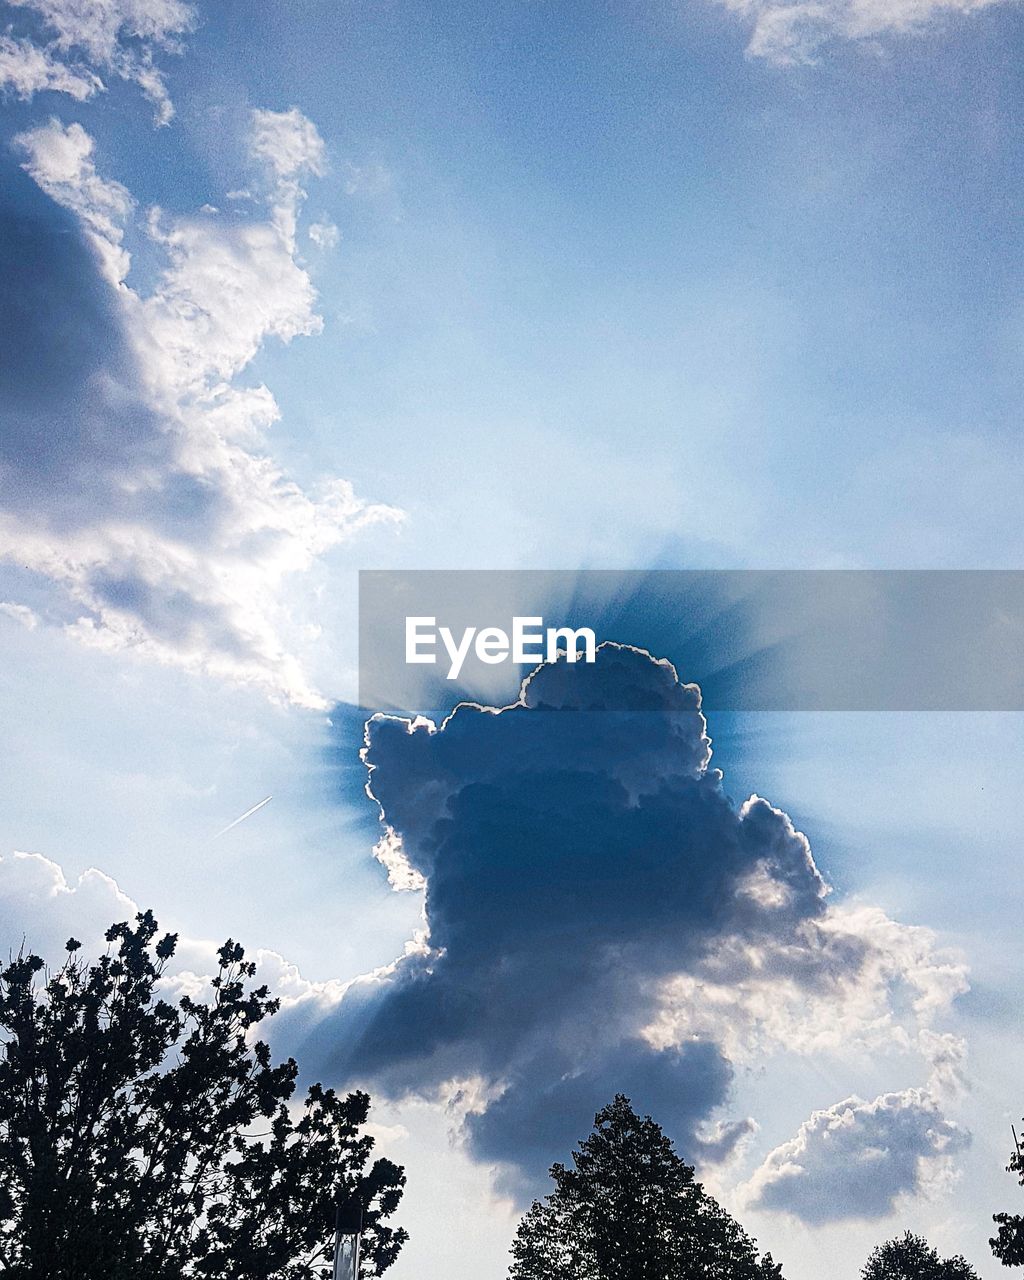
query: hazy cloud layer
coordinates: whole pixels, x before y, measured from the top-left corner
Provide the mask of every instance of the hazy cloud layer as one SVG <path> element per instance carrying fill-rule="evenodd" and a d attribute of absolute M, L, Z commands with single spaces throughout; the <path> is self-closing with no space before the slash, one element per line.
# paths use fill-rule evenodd
<path fill-rule="evenodd" d="M 316 631 L 286 595 L 287 583 L 324 553 L 368 524 L 397 520 L 394 509 L 362 502 L 345 480 L 327 480 L 315 494 L 301 489 L 267 455 L 262 438 L 279 413 L 269 389 L 235 382 L 265 342 L 315 334 L 321 327 L 313 284 L 297 253 L 296 227 L 306 179 L 322 169 L 324 145 L 312 122 L 295 110 L 253 113 L 250 125 L 254 211 L 171 217 L 154 208 L 141 215 L 126 187 L 99 171 L 92 139 L 80 125 L 52 121 L 15 139 L 25 173 L 72 220 L 27 199 L 6 214 L 13 233 L 4 244 L 11 361 L 17 384 L 0 453 L 6 496 L 0 522 L 0 556 L 57 585 L 63 591 L 52 618 L 84 642 L 246 682 L 304 706 L 324 707 L 296 652 Z M 148 237 L 157 274 L 146 291 L 133 287 L 124 229 L 138 217 Z"/>
<path fill-rule="evenodd" d="M 753 1124 L 726 1111 L 734 1065 L 779 1053 L 844 1056 L 853 1047 L 918 1056 L 929 1077 L 956 1086 L 950 1060 L 960 1043 L 932 1029 L 966 985 L 962 963 L 939 952 L 927 930 L 905 928 L 872 908 L 833 908 L 807 842 L 784 814 L 756 796 L 737 807 L 710 763 L 710 746 L 696 688 L 680 684 L 672 667 L 637 650 L 606 645 L 596 666 L 544 665 L 525 683 L 519 703 L 501 710 L 462 704 L 442 725 L 377 716 L 368 725 L 365 755 L 386 835 L 376 851 L 397 889 L 425 884 L 426 936 L 390 968 L 351 985 L 339 1009 L 311 1028 L 305 1048 L 347 1079 L 361 1079 L 392 1095 L 456 1096 L 466 1109 L 465 1137 L 475 1157 L 502 1165 L 506 1187 L 528 1191 L 552 1159 L 563 1157 L 603 1100 L 620 1089 L 660 1116 L 692 1159 L 722 1159 Z M 915 1188 L 906 1172 L 940 1153 L 909 1139 L 922 1106 L 938 1107 L 942 1088 L 933 1083 L 889 1108 L 900 1116 L 893 1141 L 905 1141 L 907 1156 L 888 1165 L 892 1195 Z M 803 1212 L 802 1186 L 774 1179 L 771 1205 Z M 871 1127 L 861 1123 L 849 1138 L 855 1147 L 873 1142 Z"/>
<path fill-rule="evenodd" d="M 0 89 L 24 100 L 43 90 L 61 92 L 81 101 L 105 89 L 105 76 L 135 82 L 154 106 L 156 123 L 167 124 L 174 112 L 157 59 L 161 53 L 178 51 L 181 39 L 196 23 L 196 8 L 185 0 L 4 0 L 3 13 L 16 30 L 0 38 Z"/>

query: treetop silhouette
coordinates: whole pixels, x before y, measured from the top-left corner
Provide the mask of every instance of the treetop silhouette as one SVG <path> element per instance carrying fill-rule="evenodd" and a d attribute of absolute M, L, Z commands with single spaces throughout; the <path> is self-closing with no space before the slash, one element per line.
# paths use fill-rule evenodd
<path fill-rule="evenodd" d="M 626 1096 L 620 1094 L 596 1115 L 593 1131 L 573 1154 L 572 1168 L 557 1163 L 550 1171 L 556 1188 L 542 1201 L 536 1201 L 521 1222 L 512 1246 L 511 1280 L 781 1280 L 782 1272 L 768 1254 L 759 1260 L 754 1242 L 736 1221 L 709 1196 L 658 1125 L 649 1117 L 639 1118 Z"/>
<path fill-rule="evenodd" d="M 278 1007 L 265 986 L 254 986 L 255 966 L 233 940 L 221 947 L 210 1000 L 164 998 L 166 967 L 176 951 L 177 936 L 159 932 L 148 911 L 107 930 L 108 952 L 89 965 L 72 938 L 60 969 L 50 973 L 37 955 L 18 955 L 0 974 L 0 1264 L 9 1280 L 184 1280 L 320 1280 L 329 1276 L 337 1199 L 354 1196 L 362 1203 L 365 1228 L 362 1276 L 378 1276 L 395 1260 L 407 1236 L 386 1222 L 401 1201 L 404 1171 L 384 1158 L 369 1164 L 374 1139 L 361 1132 L 370 1104 L 365 1092 L 346 1096 L 313 1084 L 299 1106 L 292 1102 L 299 1067 L 292 1058 L 274 1066 L 267 1043 L 252 1038 L 251 1031 Z"/>

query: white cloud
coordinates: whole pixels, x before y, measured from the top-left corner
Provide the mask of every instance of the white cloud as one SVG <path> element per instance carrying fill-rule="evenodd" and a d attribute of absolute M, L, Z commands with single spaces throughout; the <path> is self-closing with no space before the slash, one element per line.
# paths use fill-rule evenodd
<path fill-rule="evenodd" d="M 12 142 L 28 156 L 23 167 L 49 196 L 77 216 L 101 263 L 104 273 L 112 284 L 118 284 L 128 272 L 129 258 L 122 247 L 125 220 L 134 206 L 126 187 L 117 182 L 100 178 L 93 159 L 94 142 L 81 125 L 75 122 L 66 127 L 54 118 L 49 124 L 16 136 Z"/>
<path fill-rule="evenodd" d="M 893 1212 L 902 1198 L 947 1188 L 955 1176 L 951 1158 L 969 1144 L 969 1134 L 943 1116 L 929 1090 L 911 1089 L 882 1095 L 868 1102 L 854 1096 L 810 1116 L 794 1138 L 772 1151 L 745 1189 L 754 1207 L 781 1210 L 812 1224 L 848 1219 L 881 1217 Z"/>
<path fill-rule="evenodd" d="M 860 905 L 833 905 L 821 918 L 799 922 L 796 929 L 727 938 L 691 972 L 675 975 L 664 984 L 659 1013 L 645 1033 L 657 1048 L 679 1044 L 696 1035 L 710 1035 L 721 1043 L 732 1062 L 752 1062 L 772 1053 L 848 1055 L 851 1050 L 918 1052 L 932 1068 L 933 1053 L 949 1049 L 946 1040 L 932 1030 L 935 1021 L 949 1014 L 954 1000 L 968 989 L 966 962 L 958 953 L 940 948 L 931 930 L 894 921 L 878 908 Z"/>
<path fill-rule="evenodd" d="M 105 932 L 113 922 L 132 921 L 142 908 L 109 875 L 91 867 L 70 883 L 59 865 L 41 854 L 16 851 L 0 858 L 0 918 L 5 924 L 0 949 L 2 956 L 24 950 L 38 954 L 49 963 L 57 962 L 67 940 L 72 936 L 82 944 L 84 957 L 93 958 L 106 950 Z M 246 949 L 257 964 L 257 983 L 266 984 L 285 1009 L 337 1002 L 348 985 L 340 981 L 312 982 L 303 978 L 298 969 L 272 950 Z M 216 951 L 223 939 L 209 940 L 180 935 L 175 957 L 167 972 L 167 985 L 179 994 L 186 991 L 197 998 L 210 992 L 209 984 L 217 969 Z M 164 929 L 169 924 L 156 915 Z"/>
<path fill-rule="evenodd" d="M 322 174 L 325 162 L 325 149 L 323 140 L 315 126 L 296 106 L 282 112 L 260 109 L 252 112 L 252 150 L 256 158 L 264 162 L 278 180 L 289 181 L 297 179 L 306 173 Z"/>
<path fill-rule="evenodd" d="M 193 5 L 182 0 L 7 0 L 16 8 L 29 9 L 37 13 L 54 33 L 58 46 L 65 49 L 81 48 L 97 61 L 115 61 L 123 40 L 130 39 L 160 43 L 170 42 L 190 29 L 194 21 L 195 13 Z"/>
<path fill-rule="evenodd" d="M 412 866 L 403 848 L 401 837 L 391 828 L 386 825 L 384 834 L 373 848 L 373 855 L 386 870 L 389 882 L 396 892 L 412 892 L 421 891 L 426 888 L 426 881 L 422 874 Z"/>
<path fill-rule="evenodd" d="M 318 248 L 325 251 L 334 249 L 340 241 L 340 233 L 338 228 L 330 219 L 325 217 L 311 224 L 308 229 L 308 235 L 311 242 Z"/>
<path fill-rule="evenodd" d="M 675 976 L 664 985 L 662 1009 L 645 1034 L 657 1048 L 683 1043 L 695 1036 L 712 1036 L 735 1064 L 760 1065 L 770 1056 L 795 1055 L 842 1070 L 856 1052 L 876 1063 L 900 1055 L 918 1058 L 925 1085 L 880 1096 L 870 1103 L 853 1097 L 811 1116 L 795 1137 L 770 1153 L 743 1191 L 754 1207 L 781 1210 L 809 1222 L 886 1215 L 900 1197 L 945 1190 L 955 1173 L 952 1157 L 968 1143 L 968 1135 L 942 1113 L 944 1106 L 958 1102 L 965 1087 L 966 1046 L 962 1038 L 934 1025 L 951 1014 L 954 1000 L 968 989 L 966 963 L 958 953 L 941 948 L 931 930 L 894 921 L 877 907 L 832 905 L 820 919 L 802 922 L 795 931 L 727 939 L 692 972 Z"/>
<path fill-rule="evenodd" d="M 317 334 L 323 325 L 315 310 L 315 292 L 306 270 L 296 261 L 293 244 L 270 222 L 230 224 L 213 215 L 174 220 L 165 228 L 159 211 L 150 217 L 150 237 L 164 248 L 170 265 L 160 278 L 155 292 L 143 300 L 142 315 L 150 342 L 150 357 L 158 386 L 181 391 L 210 387 L 216 380 L 230 379 L 249 363 L 267 337 L 276 337 L 287 343 L 297 336 Z"/>
<path fill-rule="evenodd" d="M 5 935 L 0 941 L 0 953 L 17 952 L 23 941 L 27 950 L 39 953 L 46 959 L 56 959 L 68 937 L 74 936 L 100 950 L 105 929 L 115 921 L 132 918 L 137 908 L 110 877 L 91 867 L 73 885 L 68 882 L 59 866 L 42 855 L 18 851 L 0 858 L 0 915 L 5 925 Z"/>
<path fill-rule="evenodd" d="M 89 961 L 106 951 L 105 933 L 111 924 L 134 919 L 148 904 L 139 904 L 111 877 L 93 867 L 71 881 L 57 863 L 39 853 L 17 851 L 0 857 L 0 962 L 22 950 L 40 955 L 50 965 L 59 961 L 69 937 L 81 942 L 83 956 Z M 278 1059 L 301 1052 L 308 1035 L 326 1015 L 338 1007 L 349 988 L 385 979 L 395 970 L 393 964 L 352 980 L 333 978 L 315 982 L 304 977 L 298 967 L 274 950 L 250 946 L 242 939 L 248 958 L 256 963 L 255 983 L 267 987 L 280 1006 L 279 1012 L 260 1027 L 260 1035 L 268 1041 Z M 179 935 L 174 958 L 166 968 L 162 987 L 175 1000 L 186 994 L 199 1001 L 213 996 L 211 981 L 217 970 L 217 951 L 224 938 L 209 939 L 192 936 L 176 922 L 164 918 L 157 907 L 154 911 L 161 929 Z M 420 934 L 406 944 L 406 954 L 425 951 L 425 942 Z M 317 1068 L 331 1073 L 320 1063 Z"/>
<path fill-rule="evenodd" d="M 747 53 L 782 66 L 814 63 L 824 47 L 837 40 L 866 42 L 887 36 L 924 32 L 933 29 L 945 19 L 974 13 L 1006 0 L 719 0 L 753 25 Z"/>
<path fill-rule="evenodd" d="M 0 91 L 5 91 L 22 100 L 29 100 L 38 92 L 47 90 L 65 93 L 79 101 L 85 100 L 103 88 L 102 80 L 87 68 L 69 66 L 47 49 L 39 47 L 26 39 L 13 39 L 8 36 L 0 36 Z"/>
<path fill-rule="evenodd" d="M 42 854 L 16 851 L 0 857 L 0 962 L 22 950 L 39 955 L 49 964 L 58 963 L 69 937 L 80 942 L 84 959 L 92 960 L 106 951 L 105 933 L 112 923 L 133 920 L 148 904 L 139 904 L 111 877 L 92 867 L 70 882 L 59 865 Z M 386 966 L 363 978 L 314 981 L 304 978 L 298 967 L 273 950 L 250 946 L 242 939 L 248 958 L 256 962 L 255 984 L 267 986 L 280 1011 L 259 1028 L 279 1059 L 301 1052 L 307 1034 L 327 1013 L 336 1008 L 352 985 L 386 977 L 395 966 Z M 197 1001 L 213 998 L 212 981 L 217 971 L 217 950 L 224 940 L 193 937 L 176 922 L 165 919 L 157 908 L 154 913 L 162 930 L 178 934 L 176 953 L 164 972 L 163 989 L 174 1000 L 186 994 Z M 407 952 L 425 948 L 420 936 L 407 944 Z"/>
<path fill-rule="evenodd" d="M 0 55 L 0 83 L 23 98 L 43 89 L 56 90 L 81 99 L 104 87 L 99 72 L 135 82 L 155 107 L 157 123 L 167 123 L 174 113 L 163 77 L 153 62 L 158 50 L 178 51 L 181 39 L 195 24 L 195 8 L 184 0 L 7 0 L 9 6 L 36 20 L 37 30 L 13 42 Z"/>
<path fill-rule="evenodd" d="M 274 222 L 284 239 L 294 248 L 297 210 L 306 194 L 300 183 L 307 176 L 319 176 L 324 172 L 326 159 L 324 142 L 316 128 L 296 107 L 284 112 L 256 110 L 252 113 L 251 147 L 253 156 L 264 165 L 271 182 L 270 205 L 273 212 Z"/>
<path fill-rule="evenodd" d="M 0 614 L 9 618 L 28 630 L 33 630 L 39 625 L 39 618 L 32 609 L 24 605 L 6 601 L 0 601 Z"/>
<path fill-rule="evenodd" d="M 292 481 L 265 452 L 263 437 L 280 412 L 269 389 L 234 383 L 268 338 L 285 342 L 320 331 L 314 287 L 296 251 L 295 222 L 302 197 L 301 181 L 323 166 L 323 145 L 313 125 L 295 111 L 254 113 L 252 141 L 255 176 L 262 183 L 267 215 L 245 219 L 212 213 L 172 218 L 152 209 L 146 222 L 150 243 L 164 264 L 148 292 L 137 291 L 127 280 L 131 261 L 122 241 L 134 204 L 127 189 L 97 172 L 92 139 L 79 125 L 53 122 L 18 137 L 28 172 L 52 198 L 76 216 L 108 283 L 135 366 L 130 381 L 142 404 L 132 408 L 138 423 L 122 434 L 106 425 L 105 449 L 117 460 L 105 473 L 94 426 L 84 433 L 85 469 L 95 492 L 72 528 L 55 515 L 64 499 L 52 486 L 32 485 L 32 507 L 0 516 L 0 554 L 59 584 L 76 609 L 63 619 L 71 636 L 110 651 L 130 650 L 165 662 L 260 686 L 273 695 L 309 707 L 326 706 L 290 646 L 309 637 L 285 588 L 288 579 L 311 568 L 321 555 L 367 526 L 400 518 L 394 509 L 361 501 L 346 480 L 332 479 L 311 494 Z"/>
<path fill-rule="evenodd" d="M 794 1137 L 771 1152 L 740 1193 L 755 1208 L 783 1211 L 811 1223 L 887 1215 L 902 1197 L 943 1192 L 955 1176 L 954 1156 L 967 1145 L 970 1136 L 944 1114 L 944 1106 L 958 1102 L 965 1087 L 966 1045 L 962 1038 L 935 1025 L 952 1014 L 954 1001 L 968 989 L 966 964 L 959 953 L 940 947 L 932 930 L 895 922 L 877 907 L 833 904 L 820 918 L 800 922 L 796 928 L 747 932 L 724 940 L 692 971 L 674 976 L 664 984 L 661 1009 L 645 1033 L 656 1048 L 682 1044 L 695 1037 L 713 1037 L 736 1065 L 761 1066 L 770 1056 L 795 1055 L 840 1072 L 857 1052 L 877 1065 L 888 1056 L 918 1058 L 924 1085 L 882 1095 L 869 1102 L 854 1096 L 810 1116 Z M 766 902 L 760 878 L 751 900 L 784 914 L 785 900 Z"/>

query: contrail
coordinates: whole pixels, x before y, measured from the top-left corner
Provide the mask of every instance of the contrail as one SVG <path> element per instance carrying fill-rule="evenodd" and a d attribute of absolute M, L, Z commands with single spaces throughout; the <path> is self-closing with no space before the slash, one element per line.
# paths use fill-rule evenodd
<path fill-rule="evenodd" d="M 215 835 L 211 839 L 210 843 L 218 839 L 261 809 L 273 798 L 271 794 L 256 804 L 230 823 Z"/>

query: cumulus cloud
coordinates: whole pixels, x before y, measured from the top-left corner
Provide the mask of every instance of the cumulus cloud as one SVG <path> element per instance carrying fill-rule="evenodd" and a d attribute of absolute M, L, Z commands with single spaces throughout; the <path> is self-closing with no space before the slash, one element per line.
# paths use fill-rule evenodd
<path fill-rule="evenodd" d="M 162 73 L 155 63 L 159 52 L 179 50 L 182 37 L 193 28 L 196 16 L 193 4 L 179 0 L 5 0 L 9 14 L 25 22 L 27 31 L 0 41 L 0 88 L 26 99 L 43 90 L 61 92 L 81 101 L 104 89 L 103 75 L 135 82 L 153 104 L 157 123 L 166 124 L 174 113 Z"/>
<path fill-rule="evenodd" d="M 975 13 L 998 3 L 1009 3 L 1013 0 L 898 0 L 894 3 L 889 0 L 719 0 L 753 26 L 747 52 L 751 55 L 782 66 L 814 63 L 827 46 L 838 41 L 870 42 L 889 36 L 927 32 L 934 29 L 945 20 Z"/>
<path fill-rule="evenodd" d="M 847 1219 L 883 1217 L 893 1212 L 901 1198 L 925 1191 L 950 1174 L 952 1158 L 969 1144 L 969 1134 L 942 1115 L 934 1095 L 928 1089 L 912 1089 L 882 1095 L 868 1103 L 854 1096 L 810 1116 L 792 1140 L 773 1150 L 752 1180 L 749 1188 L 754 1207 L 782 1210 L 815 1225 Z"/>
<path fill-rule="evenodd" d="M 518 702 L 503 709 L 461 704 L 442 724 L 380 716 L 369 721 L 364 754 L 385 834 L 375 852 L 399 890 L 424 885 L 425 937 L 396 963 L 349 986 L 339 1007 L 309 1026 L 304 1052 L 320 1057 L 341 1079 L 365 1081 L 395 1097 L 460 1098 L 468 1149 L 476 1158 L 500 1166 L 504 1188 L 528 1195 L 551 1161 L 564 1156 L 602 1102 L 620 1089 L 661 1118 L 691 1160 L 724 1160 L 754 1127 L 749 1117 L 727 1115 L 735 1066 L 779 1054 L 840 1054 L 857 1042 L 876 1053 L 915 1054 L 933 1073 L 941 1059 L 949 1080 L 958 1043 L 935 1025 L 965 985 L 964 968 L 924 930 L 907 929 L 870 907 L 834 907 L 807 840 L 783 813 L 758 796 L 734 805 L 714 767 L 697 687 L 681 683 L 671 665 L 630 647 L 603 645 L 596 664 L 545 663 L 525 682 Z M 866 1124 L 850 1140 L 869 1139 Z"/>
<path fill-rule="evenodd" d="M 297 253 L 295 226 L 305 181 L 323 164 L 323 143 L 312 123 L 294 111 L 253 113 L 250 137 L 253 173 L 265 209 L 262 216 L 223 216 L 212 210 L 184 218 L 149 209 L 143 224 L 156 271 L 148 290 L 132 286 L 124 233 L 136 213 L 131 194 L 96 166 L 93 141 L 80 125 L 51 121 L 16 138 L 26 173 L 70 217 L 94 259 L 91 264 L 62 225 L 43 211 L 11 218 L 10 310 L 22 316 L 11 328 L 10 362 L 22 385 L 7 410 L 12 423 L 0 448 L 6 508 L 0 517 L 0 556 L 58 585 L 62 593 L 52 618 L 85 643 L 250 683 L 302 706 L 325 707 L 294 649 L 305 633 L 285 586 L 329 550 L 369 525 L 398 520 L 395 509 L 362 501 L 347 481 L 333 478 L 309 493 L 283 473 L 265 451 L 264 435 L 280 414 L 268 388 L 236 382 L 266 340 L 288 341 L 320 331 L 315 289 Z"/>
<path fill-rule="evenodd" d="M 40 855 L 20 851 L 0 858 L 0 917 L 4 922 L 4 936 L 0 942 L 0 950 L 5 955 L 19 950 L 23 946 L 44 956 L 57 959 L 68 937 L 74 936 L 98 946 L 107 927 L 116 920 L 131 919 L 137 907 L 111 878 L 92 868 L 85 872 L 75 885 L 70 884 L 57 864 Z"/>

